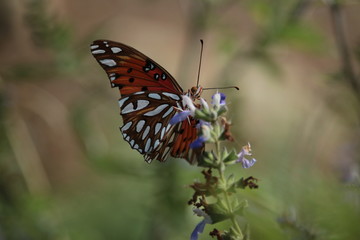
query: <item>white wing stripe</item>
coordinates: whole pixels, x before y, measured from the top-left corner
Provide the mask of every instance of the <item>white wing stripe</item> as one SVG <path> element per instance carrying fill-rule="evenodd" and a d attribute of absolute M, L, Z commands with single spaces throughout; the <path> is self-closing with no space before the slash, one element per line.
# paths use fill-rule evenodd
<path fill-rule="evenodd" d="M 137 123 L 136 128 L 136 132 L 139 133 L 142 129 L 145 123 L 145 120 L 141 120 Z"/>
<path fill-rule="evenodd" d="M 120 108 L 121 108 L 125 101 L 126 101 L 130 98 L 128 97 L 124 97 L 126 98 L 123 98 L 119 100 L 119 104 Z"/>
<path fill-rule="evenodd" d="M 155 134 L 153 135 L 156 135 L 158 133 L 162 126 L 162 123 L 158 123 L 160 122 L 156 123 L 155 128 Z"/>
<path fill-rule="evenodd" d="M 154 116 L 162 112 L 165 108 L 169 106 L 169 104 L 163 104 L 161 105 L 160 105 L 156 108 L 155 109 L 144 114 L 144 116 Z"/>
<path fill-rule="evenodd" d="M 144 152 L 148 152 L 150 149 L 151 142 L 151 138 L 149 138 L 146 142 L 146 143 L 145 147 Z"/>
<path fill-rule="evenodd" d="M 127 122 L 121 129 L 122 133 L 123 132 L 127 130 L 131 127 L 132 123 L 133 122 Z"/>
<path fill-rule="evenodd" d="M 149 96 L 147 97 L 154 99 L 160 100 L 161 98 L 161 96 L 159 94 L 155 93 L 151 93 L 147 95 Z"/>
<path fill-rule="evenodd" d="M 170 107 L 166 113 L 161 117 L 164 118 L 170 114 L 173 110 L 173 107 Z"/>
<path fill-rule="evenodd" d="M 171 98 L 177 101 L 181 100 L 179 99 L 181 98 L 177 95 L 173 93 L 163 92 L 162 94 Z"/>
<path fill-rule="evenodd" d="M 147 136 L 150 130 L 150 126 L 147 126 L 143 133 L 142 138 L 143 141 Z"/>

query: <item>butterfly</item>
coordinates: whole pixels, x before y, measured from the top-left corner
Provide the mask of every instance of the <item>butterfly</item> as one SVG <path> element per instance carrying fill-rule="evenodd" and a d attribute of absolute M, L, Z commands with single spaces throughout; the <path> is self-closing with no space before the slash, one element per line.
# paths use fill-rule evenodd
<path fill-rule="evenodd" d="M 95 40 L 90 47 L 91 52 L 97 61 L 107 74 L 112 88 L 118 88 L 121 96 L 119 100 L 120 111 L 123 121 L 123 125 L 120 129 L 124 139 L 130 144 L 131 148 L 136 150 L 143 155 L 146 162 L 151 163 L 154 159 L 162 162 L 166 160 L 169 155 L 176 158 L 183 158 L 194 164 L 204 148 L 190 149 L 190 145 L 197 137 L 196 120 L 190 116 L 186 119 L 177 124 L 172 125 L 169 123 L 172 117 L 180 110 L 185 108 L 182 99 L 182 95 L 187 95 L 194 100 L 198 99 L 202 91 L 202 87 L 193 87 L 185 93 L 175 79 L 162 67 L 153 60 L 135 49 L 124 44 L 108 40 Z"/>

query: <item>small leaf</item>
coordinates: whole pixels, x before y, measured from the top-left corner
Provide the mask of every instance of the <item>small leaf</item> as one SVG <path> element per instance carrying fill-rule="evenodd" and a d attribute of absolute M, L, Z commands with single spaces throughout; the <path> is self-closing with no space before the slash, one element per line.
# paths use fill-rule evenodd
<path fill-rule="evenodd" d="M 227 107 L 224 105 L 220 107 L 217 112 L 217 115 L 220 116 L 224 113 L 227 112 Z"/>
<path fill-rule="evenodd" d="M 215 223 L 217 223 L 228 219 L 232 216 L 231 215 L 226 208 L 225 209 L 222 203 L 221 205 L 218 201 L 218 203 L 206 205 L 206 213 L 211 217 L 213 225 Z"/>
<path fill-rule="evenodd" d="M 203 110 L 196 109 L 195 112 L 195 118 L 198 119 L 199 119 L 209 122 L 213 121 L 213 119 L 212 114 L 207 111 L 203 111 Z"/>
<path fill-rule="evenodd" d="M 234 184 L 235 180 L 234 174 L 231 174 L 227 179 L 228 186 L 229 185 Z"/>
<path fill-rule="evenodd" d="M 228 153 L 227 149 L 225 148 L 227 147 L 224 147 L 222 152 L 221 153 L 221 160 L 225 159 L 227 157 Z"/>
<path fill-rule="evenodd" d="M 213 153 L 214 152 L 206 152 L 205 150 L 201 156 L 198 161 L 198 166 L 205 167 L 216 167 L 215 162 L 215 157 Z"/>
<path fill-rule="evenodd" d="M 237 154 L 235 150 L 233 150 L 225 157 L 224 157 L 223 161 L 226 163 L 232 164 L 235 162 L 232 162 L 238 159 L 238 158 Z"/>

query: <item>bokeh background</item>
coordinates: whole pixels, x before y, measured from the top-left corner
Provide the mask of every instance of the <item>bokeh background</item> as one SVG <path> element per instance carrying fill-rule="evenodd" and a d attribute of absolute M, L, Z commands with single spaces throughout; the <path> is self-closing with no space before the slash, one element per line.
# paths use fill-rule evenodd
<path fill-rule="evenodd" d="M 190 166 L 184 160 L 172 159 L 164 163 L 154 162 L 150 165 L 122 139 L 118 127 L 122 125 L 117 102 L 119 91 L 110 88 L 106 75 L 90 54 L 89 45 L 95 39 L 109 39 L 125 43 L 136 48 L 152 58 L 172 73 L 183 88 L 188 89 L 196 83 L 200 44 L 199 38 L 205 42 L 200 84 L 206 87 L 240 86 L 240 91 L 226 90 L 230 110 L 228 116 L 233 122 L 232 130 L 236 140 L 231 146 L 238 149 L 250 141 L 258 163 L 247 171 L 236 165 L 231 170 L 238 176 L 253 176 L 259 179 L 259 189 L 242 191 L 238 197 L 249 201 L 249 206 L 241 220 L 242 227 L 250 229 L 252 239 L 286 240 L 359 239 L 360 233 L 359 145 L 360 87 L 359 67 L 360 59 L 360 2 L 355 0 L 164 0 L 101 0 L 0 0 L 0 239 L 102 240 L 121 239 L 188 239 L 192 230 L 201 219 L 193 215 L 191 207 L 186 204 L 192 194 L 189 184 L 202 177 L 199 168 Z M 225 222 L 217 226 L 208 226 L 200 239 L 209 239 L 208 232 L 215 228 L 227 227 Z M 208 91 L 202 95 L 208 99 L 214 92 Z"/>

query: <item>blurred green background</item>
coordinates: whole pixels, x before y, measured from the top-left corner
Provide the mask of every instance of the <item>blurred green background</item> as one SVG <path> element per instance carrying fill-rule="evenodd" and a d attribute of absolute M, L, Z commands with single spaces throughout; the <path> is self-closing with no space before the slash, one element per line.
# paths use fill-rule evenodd
<path fill-rule="evenodd" d="M 193 192 L 187 187 L 196 179 L 201 179 L 200 168 L 189 166 L 184 160 L 172 159 L 164 163 L 154 162 L 150 165 L 123 140 L 118 128 L 121 124 L 117 100 L 119 96 L 117 89 L 111 89 L 106 75 L 90 54 L 89 45 L 95 39 L 109 39 L 130 45 L 157 61 L 173 75 L 185 90 L 196 84 L 200 37 L 205 43 L 200 85 L 207 87 L 240 86 L 240 91 L 226 90 L 236 143 L 232 145 L 238 149 L 250 140 L 257 163 L 254 167 L 246 171 L 235 165 L 232 170 L 239 176 L 259 178 L 260 189 L 242 191 L 238 197 L 248 199 L 249 206 L 240 224 L 249 226 L 252 239 L 290 240 L 347 239 L 359 239 L 360 233 L 359 143 L 360 89 L 359 71 L 360 55 L 360 1 L 310 0 L 134 0 L 79 1 L 61 0 L 0 0 L 0 239 L 98 240 L 103 239 L 189 239 L 190 233 L 200 220 L 186 204 Z M 207 233 L 215 227 L 208 225 L 200 239 L 210 239 Z M 206 99 L 214 93 L 209 91 L 203 94 Z M 228 223 L 224 222 L 218 229 L 226 228 Z"/>

